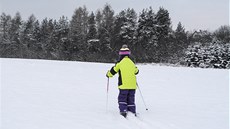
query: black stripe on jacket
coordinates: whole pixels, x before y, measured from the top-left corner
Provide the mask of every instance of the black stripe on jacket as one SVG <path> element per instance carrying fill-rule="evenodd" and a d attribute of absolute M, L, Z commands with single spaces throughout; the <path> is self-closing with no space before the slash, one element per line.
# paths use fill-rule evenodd
<path fill-rule="evenodd" d="M 114 67 L 112 67 L 110 71 L 111 74 L 114 75 L 117 73 L 114 69 Z"/>

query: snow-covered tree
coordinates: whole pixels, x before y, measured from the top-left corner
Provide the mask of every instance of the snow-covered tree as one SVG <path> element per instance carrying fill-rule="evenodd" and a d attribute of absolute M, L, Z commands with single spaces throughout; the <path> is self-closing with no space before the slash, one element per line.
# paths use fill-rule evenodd
<path fill-rule="evenodd" d="M 72 59 L 77 60 L 85 60 L 79 55 L 83 55 L 87 47 L 87 41 L 88 17 L 88 12 L 85 6 L 83 8 L 81 7 L 77 8 L 74 13 L 70 22 L 70 34 L 69 32 L 71 45 L 72 50 L 70 52 L 72 56 Z"/>
<path fill-rule="evenodd" d="M 95 16 L 93 12 L 92 12 L 89 17 L 88 24 L 88 30 L 87 37 L 87 41 L 93 39 L 97 39 L 97 29 L 96 25 Z"/>
<path fill-rule="evenodd" d="M 98 53 L 100 49 L 98 48 L 100 47 L 99 43 L 98 34 L 96 22 L 94 13 L 92 12 L 89 17 L 88 23 L 88 27 L 87 40 L 88 46 L 87 44 L 88 48 L 86 48 L 90 51 L 88 52 L 92 54 Z"/>
<path fill-rule="evenodd" d="M 137 15 L 134 9 L 127 8 L 129 9 L 125 10 L 125 21 L 121 27 L 121 33 L 120 31 L 121 39 L 121 43 L 126 44 L 130 47 L 132 48 L 134 45 L 136 39 L 135 35 L 137 27 Z"/>
<path fill-rule="evenodd" d="M 23 51 L 24 55 L 22 55 L 28 58 L 36 58 L 36 54 L 34 50 L 36 45 L 37 41 L 35 38 L 34 34 L 35 26 L 36 21 L 37 21 L 35 16 L 33 15 L 31 15 L 26 22 L 23 23 L 22 27 L 22 31 L 20 37 L 21 43 L 23 46 Z"/>
<path fill-rule="evenodd" d="M 185 29 L 181 23 L 182 22 L 179 22 L 175 31 L 175 35 L 176 41 L 174 45 L 175 45 L 175 49 L 183 49 L 187 47 L 188 46 L 187 33 L 186 35 Z"/>
<path fill-rule="evenodd" d="M 15 16 L 12 19 L 10 15 L 6 15 L 5 13 L 2 14 L 0 20 L 0 55 L 3 57 L 22 57 L 20 53 L 21 52 L 20 50 L 21 46 L 19 36 L 20 32 L 20 28 L 22 24 L 22 22 L 20 14 L 17 12 Z"/>
<path fill-rule="evenodd" d="M 122 27 L 124 24 L 126 19 L 125 16 L 125 12 L 124 10 L 122 11 L 117 15 L 115 17 L 113 32 L 112 36 L 113 40 L 112 38 L 113 41 L 111 45 L 111 46 L 113 49 L 118 51 L 121 46 L 122 46 L 123 42 L 121 40 L 121 33 Z"/>
<path fill-rule="evenodd" d="M 55 41 L 57 44 L 56 53 L 58 58 L 63 60 L 64 59 L 69 60 L 69 54 L 70 46 L 68 34 L 69 34 L 69 22 L 67 17 L 63 16 L 58 20 L 59 21 L 55 23 L 54 30 Z"/>
<path fill-rule="evenodd" d="M 167 58 L 170 56 L 169 49 L 168 47 L 170 46 L 169 37 L 170 31 L 172 30 L 171 27 L 171 18 L 169 16 L 169 12 L 165 9 L 162 7 L 161 6 L 156 15 L 156 17 L 157 22 L 156 29 L 157 32 L 156 33 L 158 41 L 157 51 L 158 59 L 160 62 L 168 60 Z"/>
<path fill-rule="evenodd" d="M 156 15 L 151 7 L 148 9 L 144 9 L 141 13 L 139 17 L 137 31 L 137 44 L 135 44 L 136 49 L 136 53 L 138 57 L 141 61 L 145 61 L 149 60 L 153 61 L 155 56 L 154 56 L 157 45 L 157 24 Z"/>
<path fill-rule="evenodd" d="M 204 44 L 200 43 L 197 43 L 190 45 L 186 51 L 185 50 L 186 55 L 185 60 L 186 61 L 188 66 L 190 67 L 194 67 L 211 68 L 230 68 L 230 43 L 222 44 L 224 43 L 210 43 Z"/>
<path fill-rule="evenodd" d="M 19 39 L 20 29 L 22 24 L 22 20 L 21 16 L 19 12 L 17 12 L 15 16 L 11 21 L 11 25 L 9 30 L 10 40 L 15 42 L 19 43 Z"/>
<path fill-rule="evenodd" d="M 114 12 L 110 5 L 108 4 L 106 4 L 103 9 L 102 12 L 102 20 L 100 25 L 98 29 L 98 34 L 101 47 L 101 51 L 104 53 L 111 54 L 111 48 L 112 36 L 114 21 Z"/>
<path fill-rule="evenodd" d="M 1 43 L 4 43 L 9 42 L 10 37 L 9 32 L 9 31 L 11 24 L 11 19 L 12 19 L 10 15 L 7 15 L 4 13 L 3 12 L 0 18 L 0 36 L 1 40 L 0 38 Z"/>
<path fill-rule="evenodd" d="M 137 15 L 134 9 L 127 8 L 129 9 L 121 11 L 117 16 L 116 15 L 114 26 L 114 32 L 113 36 L 115 43 L 114 45 L 115 49 L 119 49 L 123 44 L 127 44 L 128 46 L 132 48 L 134 45 L 136 37 L 135 36 L 136 31 L 137 27 Z"/>
<path fill-rule="evenodd" d="M 169 16 L 169 12 L 165 9 L 163 7 L 159 7 L 161 8 L 159 9 L 156 15 L 157 24 L 156 28 L 157 26 L 157 36 L 159 40 L 163 38 L 167 38 L 169 33 L 171 29 L 171 18 Z"/>
<path fill-rule="evenodd" d="M 55 41 L 56 36 L 55 35 L 55 27 L 57 23 L 54 19 L 54 21 L 51 19 L 47 20 L 49 19 L 46 18 L 42 21 L 40 31 L 41 36 L 40 39 L 41 37 L 40 43 L 44 52 L 45 56 L 45 58 L 50 59 L 56 59 L 57 57 L 55 53 L 57 47 L 57 43 Z"/>

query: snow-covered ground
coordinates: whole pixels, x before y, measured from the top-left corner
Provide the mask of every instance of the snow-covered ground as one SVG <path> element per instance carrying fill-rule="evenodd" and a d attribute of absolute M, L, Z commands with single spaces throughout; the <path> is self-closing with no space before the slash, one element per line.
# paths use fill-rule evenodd
<path fill-rule="evenodd" d="M 1 93 L 0 128 L 3 129 L 229 129 L 229 70 L 189 68 L 148 65 L 137 64 L 140 72 L 137 77 L 139 86 L 144 97 L 148 110 L 146 111 L 142 100 L 139 91 L 136 92 L 136 99 L 137 111 L 140 117 L 136 118 L 130 114 L 127 120 L 119 115 L 118 109 L 117 98 L 118 93 L 117 86 L 117 75 L 111 79 L 109 85 L 108 106 L 106 109 L 106 91 L 107 79 L 104 74 L 114 65 L 112 64 L 55 61 L 33 60 L 10 59 L 0 59 L 1 70 L 0 83 Z"/>

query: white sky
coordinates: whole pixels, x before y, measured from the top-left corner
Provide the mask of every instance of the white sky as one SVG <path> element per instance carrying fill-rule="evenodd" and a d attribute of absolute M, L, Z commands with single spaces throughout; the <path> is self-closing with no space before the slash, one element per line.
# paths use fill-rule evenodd
<path fill-rule="evenodd" d="M 142 9 L 152 6 L 152 7 L 156 13 L 161 5 L 162 6 L 169 11 L 174 30 L 180 20 L 184 26 L 186 30 L 202 29 L 206 29 L 211 31 L 216 29 L 223 25 L 229 25 L 230 18 L 229 17 L 230 10 L 229 9 L 230 4 L 228 0 L 0 0 L 0 11 L 10 15 L 14 16 L 17 11 L 22 15 L 23 20 L 27 20 L 28 17 L 33 13 L 37 19 L 42 20 L 46 17 L 48 18 L 57 19 L 63 15 L 71 19 L 72 16 L 75 9 L 81 6 L 85 5 L 89 11 L 93 11 L 94 12 L 98 9 L 102 9 L 106 3 L 111 5 L 116 14 L 120 12 L 120 11 L 129 7 L 134 9 L 139 14 Z"/>

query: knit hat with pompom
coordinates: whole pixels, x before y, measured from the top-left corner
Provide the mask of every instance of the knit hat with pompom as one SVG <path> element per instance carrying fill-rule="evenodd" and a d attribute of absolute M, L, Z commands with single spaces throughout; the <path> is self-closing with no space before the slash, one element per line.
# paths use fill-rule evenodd
<path fill-rule="evenodd" d="M 132 53 L 131 52 L 126 44 L 122 45 L 122 47 L 119 51 L 119 55 L 122 56 L 128 56 Z"/>

